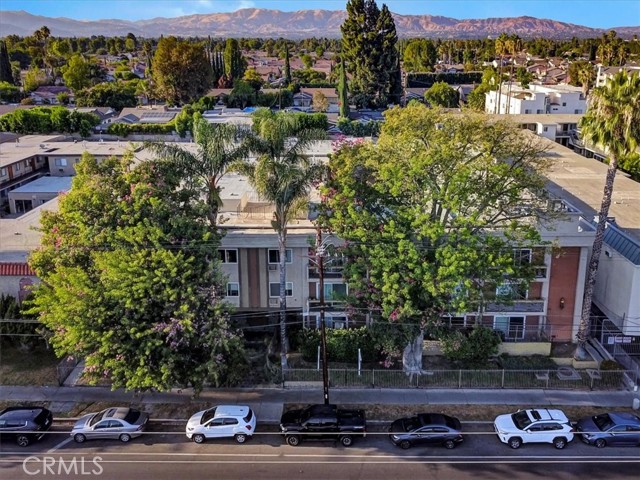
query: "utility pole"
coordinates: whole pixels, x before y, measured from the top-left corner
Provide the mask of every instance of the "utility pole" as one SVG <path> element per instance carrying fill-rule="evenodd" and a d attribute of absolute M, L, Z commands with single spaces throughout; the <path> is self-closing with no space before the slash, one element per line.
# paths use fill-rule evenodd
<path fill-rule="evenodd" d="M 326 340 L 325 317 L 324 275 L 324 257 L 325 249 L 322 243 L 322 233 L 321 228 L 318 224 L 317 228 L 316 243 L 316 262 L 318 266 L 319 274 L 319 288 L 321 335 L 321 349 L 322 363 L 323 385 L 323 397 L 325 406 L 329 404 L 329 385 L 328 374 L 327 355 Z"/>

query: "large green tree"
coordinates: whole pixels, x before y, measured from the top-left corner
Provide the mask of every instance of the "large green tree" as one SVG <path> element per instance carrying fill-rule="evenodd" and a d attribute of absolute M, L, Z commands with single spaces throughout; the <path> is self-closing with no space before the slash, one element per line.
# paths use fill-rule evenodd
<path fill-rule="evenodd" d="M 437 60 L 437 51 L 435 46 L 431 40 L 425 39 L 414 39 L 409 42 L 405 48 L 403 54 L 404 70 L 407 72 L 431 72 Z"/>
<path fill-rule="evenodd" d="M 349 105 L 348 86 L 345 67 L 343 59 L 341 57 L 340 64 L 339 83 L 338 83 L 339 107 L 339 113 L 342 118 L 348 119 L 349 115 Z"/>
<path fill-rule="evenodd" d="M 100 83 L 90 88 L 87 88 L 76 92 L 76 105 L 82 107 L 110 107 L 118 111 L 126 107 L 135 107 L 138 102 L 136 95 L 137 89 L 137 84 L 143 81 L 136 82 L 106 82 Z"/>
<path fill-rule="evenodd" d="M 278 236 L 279 254 L 280 292 L 279 298 L 280 317 L 281 364 L 283 369 L 287 368 L 288 339 L 286 317 L 286 258 L 287 228 L 290 222 L 299 214 L 307 211 L 309 191 L 314 182 L 318 180 L 323 170 L 323 166 L 312 161 L 304 152 L 316 141 L 325 138 L 325 129 L 311 128 L 303 121 L 304 116 L 286 112 L 275 113 L 267 109 L 260 109 L 254 113 L 253 133 L 245 139 L 246 148 L 257 156 L 257 160 L 240 162 L 236 166 L 237 170 L 248 177 L 251 184 L 261 198 L 271 203 L 274 207 L 274 218 L 272 225 Z"/>
<path fill-rule="evenodd" d="M 578 345 L 583 346 L 590 334 L 592 297 L 598 269 L 608 214 L 611 203 L 618 163 L 635 152 L 640 142 L 640 76 L 636 73 L 630 75 L 624 71 L 620 71 L 602 87 L 598 87 L 592 91 L 586 115 L 581 119 L 581 130 L 583 139 L 590 144 L 603 147 L 607 154 L 609 162 L 600 209 L 598 213 L 598 221 L 587 274 L 580 325 L 577 334 Z"/>
<path fill-rule="evenodd" d="M 204 46 L 199 43 L 179 40 L 172 36 L 160 39 L 153 60 L 152 78 L 154 85 L 154 92 L 160 97 L 171 103 L 178 104 L 188 103 L 204 95 L 212 85 L 212 71 L 211 64 L 207 58 Z"/>
<path fill-rule="evenodd" d="M 14 84 L 14 80 L 12 72 L 12 68 L 5 40 L 0 40 L 0 82 L 6 82 L 10 84 Z"/>
<path fill-rule="evenodd" d="M 228 307 L 224 302 L 223 282 L 216 264 L 208 260 L 210 251 L 218 245 L 218 240 L 201 220 L 204 208 L 196 193 L 185 187 L 180 168 L 167 162 L 148 161 L 134 166 L 131 158 L 97 161 L 86 153 L 77 168 L 72 190 L 60 199 L 59 212 L 44 212 L 41 221 L 43 235 L 41 248 L 32 254 L 29 262 L 43 282 L 35 291 L 32 310 L 52 333 L 51 343 L 59 356 L 71 355 L 86 358 L 85 375 L 93 381 L 105 378 L 111 381 L 113 388 L 167 390 L 176 386 L 192 386 L 198 393 L 206 382 L 222 385 L 228 384 L 236 373 L 243 369 L 242 342 L 230 324 Z"/>
<path fill-rule="evenodd" d="M 242 78 L 247 66 L 247 61 L 243 56 L 239 46 L 238 40 L 233 38 L 227 39 L 224 51 L 224 62 L 225 74 L 229 82 L 233 82 Z"/>
<path fill-rule="evenodd" d="M 82 55 L 76 54 L 71 57 L 66 65 L 63 69 L 63 76 L 66 86 L 75 92 L 76 92 L 90 85 L 90 68 L 89 64 Z"/>
<path fill-rule="evenodd" d="M 342 45 L 341 54 L 344 58 L 347 70 L 352 76 L 350 90 L 359 106 L 386 106 L 388 102 L 399 103 L 401 96 L 401 73 L 399 67 L 399 54 L 396 48 L 397 34 L 394 21 L 388 8 L 384 4 L 381 11 L 374 0 L 348 0 L 347 5 L 347 17 L 341 27 L 342 37 Z"/>
<path fill-rule="evenodd" d="M 431 106 L 435 106 L 449 108 L 456 108 L 459 104 L 459 93 L 445 82 L 435 82 L 429 89 L 425 91 L 424 98 Z"/>
<path fill-rule="evenodd" d="M 472 114 L 447 114 L 438 109 L 430 109 L 416 101 L 403 108 L 389 109 L 377 144 L 345 145 L 331 157 L 329 179 L 324 188 L 326 226 L 347 242 L 345 277 L 349 284 L 349 301 L 352 315 L 363 317 L 369 315 L 391 323 L 384 336 L 391 344 L 387 353 L 411 343 L 424 327 L 435 322 L 446 312 L 475 313 L 478 322 L 487 303 L 510 299 L 496 297 L 496 289 L 507 279 L 510 285 L 526 286 L 531 277 L 530 265 L 514 260 L 514 249 L 539 244 L 538 223 L 551 217 L 547 212 L 548 197 L 542 172 L 548 164 L 540 140 L 506 121 L 488 121 L 485 116 Z"/>

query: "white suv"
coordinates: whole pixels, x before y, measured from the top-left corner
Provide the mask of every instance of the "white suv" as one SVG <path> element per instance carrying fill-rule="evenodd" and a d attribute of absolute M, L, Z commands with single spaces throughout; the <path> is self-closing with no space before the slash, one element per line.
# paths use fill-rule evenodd
<path fill-rule="evenodd" d="M 561 410 L 540 408 L 542 409 L 535 409 L 520 410 L 516 413 L 498 416 L 494 422 L 494 428 L 501 441 L 514 449 L 520 448 L 523 443 L 551 443 L 558 449 L 564 448 L 568 442 L 572 441 L 574 436 L 573 429 L 566 415 Z"/>
<path fill-rule="evenodd" d="M 234 437 L 238 443 L 245 443 L 247 439 L 251 437 L 255 431 L 256 423 L 256 417 L 252 410 L 248 406 L 226 405 L 220 405 L 207 410 L 201 411 L 193 415 L 189 420 L 186 427 L 186 434 L 187 438 L 191 439 L 196 443 L 202 443 L 208 438 L 217 438 Z"/>

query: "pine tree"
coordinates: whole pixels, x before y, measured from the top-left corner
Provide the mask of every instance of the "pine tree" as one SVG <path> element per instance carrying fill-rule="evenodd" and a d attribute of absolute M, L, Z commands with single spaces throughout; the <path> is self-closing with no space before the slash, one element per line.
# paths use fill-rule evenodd
<path fill-rule="evenodd" d="M 14 81 L 12 73 L 12 69 L 8 53 L 7 47 L 5 41 L 0 41 L 0 82 L 7 82 L 14 85 Z"/>
<path fill-rule="evenodd" d="M 247 65 L 246 61 L 242 55 L 237 39 L 229 38 L 226 42 L 224 53 L 224 63 L 226 76 L 232 81 L 242 78 Z"/>
<path fill-rule="evenodd" d="M 291 73 L 290 64 L 289 51 L 288 44 L 285 44 L 285 57 L 284 74 L 284 78 L 287 85 L 291 83 Z"/>
<path fill-rule="evenodd" d="M 348 118 L 349 114 L 348 84 L 347 83 L 346 72 L 344 63 L 344 59 L 341 58 L 340 65 L 340 74 L 338 87 L 340 106 L 340 117 Z"/>
<path fill-rule="evenodd" d="M 381 11 L 374 0 L 349 0 L 347 4 L 347 17 L 341 27 L 342 35 L 342 52 L 347 62 L 346 67 L 352 76 L 351 89 L 354 97 L 360 97 L 356 103 L 366 106 L 384 106 L 389 100 L 399 102 L 401 89 L 401 85 L 399 80 L 400 72 L 398 68 L 399 56 L 396 46 L 398 40 L 394 20 L 385 4 Z"/>

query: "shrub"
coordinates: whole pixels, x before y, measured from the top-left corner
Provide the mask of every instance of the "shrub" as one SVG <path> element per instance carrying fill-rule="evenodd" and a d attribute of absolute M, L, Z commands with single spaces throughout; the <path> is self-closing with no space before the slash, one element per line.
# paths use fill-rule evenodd
<path fill-rule="evenodd" d="M 370 332 L 367 327 L 352 329 L 326 329 L 327 353 L 329 361 L 339 362 L 356 363 L 358 356 L 358 349 L 360 349 L 363 361 L 369 362 L 377 360 L 378 352 Z M 310 362 L 316 361 L 318 348 L 321 341 L 321 334 L 320 330 L 314 329 L 304 329 L 299 334 L 298 339 L 303 359 Z"/>
<path fill-rule="evenodd" d="M 502 355 L 500 358 L 500 363 L 503 368 L 509 370 L 545 370 L 556 369 L 557 367 L 556 363 L 548 357 L 540 355 L 526 356 L 516 356 Z"/>
<path fill-rule="evenodd" d="M 171 134 L 175 130 L 175 126 L 173 122 L 169 123 L 161 124 L 132 124 L 116 123 L 109 125 L 107 133 L 123 137 L 125 137 L 132 133 L 147 134 Z"/>
<path fill-rule="evenodd" d="M 456 331 L 444 336 L 441 340 L 441 344 L 443 353 L 449 360 L 461 362 L 464 366 L 472 366 L 485 364 L 491 356 L 497 354 L 498 346 L 501 342 L 500 337 L 491 329 L 480 326 L 476 326 L 468 333 L 464 333 L 460 331 Z"/>
<path fill-rule="evenodd" d="M 618 371 L 625 370 L 625 368 L 617 362 L 614 360 L 603 360 L 598 368 L 602 371 Z"/>

